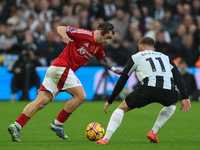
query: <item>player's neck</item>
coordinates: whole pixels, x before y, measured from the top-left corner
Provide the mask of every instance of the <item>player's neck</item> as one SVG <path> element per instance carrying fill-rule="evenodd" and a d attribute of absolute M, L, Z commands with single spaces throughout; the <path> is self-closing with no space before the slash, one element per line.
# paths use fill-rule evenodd
<path fill-rule="evenodd" d="M 155 51 L 152 49 L 147 49 L 149 48 L 145 49 L 141 49 L 138 51 L 144 51 L 148 50 Z"/>
<path fill-rule="evenodd" d="M 95 42 L 97 43 L 98 42 L 98 38 L 100 33 L 99 31 L 101 30 L 95 30 L 94 32 L 94 36 L 93 34 Z"/>
<path fill-rule="evenodd" d="M 140 44 L 139 47 L 139 51 L 141 51 L 139 52 L 148 50 L 155 51 L 155 48 L 151 46 L 145 44 L 144 46 L 144 44 Z"/>

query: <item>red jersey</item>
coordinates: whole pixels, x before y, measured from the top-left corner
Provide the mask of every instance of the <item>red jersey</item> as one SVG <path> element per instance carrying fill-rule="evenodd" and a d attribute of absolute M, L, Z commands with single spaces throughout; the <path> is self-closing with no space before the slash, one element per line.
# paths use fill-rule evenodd
<path fill-rule="evenodd" d="M 79 28 L 75 28 L 68 26 L 67 27 L 67 31 L 66 31 L 69 37 L 75 41 L 72 42 L 67 44 L 62 53 L 54 60 L 52 64 L 53 66 L 62 67 L 67 67 L 71 68 L 74 72 L 82 66 L 86 64 L 93 56 L 98 57 L 105 58 L 105 54 L 103 50 L 104 46 L 99 44 L 95 42 L 94 37 L 94 31 L 91 31 Z"/>

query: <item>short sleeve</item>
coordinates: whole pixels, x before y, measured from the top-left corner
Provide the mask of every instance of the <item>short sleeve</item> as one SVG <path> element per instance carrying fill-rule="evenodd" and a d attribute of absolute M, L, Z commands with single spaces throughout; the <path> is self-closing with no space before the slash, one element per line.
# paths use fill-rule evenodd
<path fill-rule="evenodd" d="M 67 28 L 66 32 L 70 38 L 72 38 L 74 40 L 79 40 L 87 38 L 88 34 L 90 36 L 92 36 L 92 32 L 91 31 L 79 28 L 75 28 L 70 26 L 67 26 Z"/>
<path fill-rule="evenodd" d="M 98 46 L 98 50 L 95 55 L 95 57 L 103 58 L 107 57 L 105 55 L 104 49 L 103 51 L 104 46 L 102 45 L 103 46 Z"/>

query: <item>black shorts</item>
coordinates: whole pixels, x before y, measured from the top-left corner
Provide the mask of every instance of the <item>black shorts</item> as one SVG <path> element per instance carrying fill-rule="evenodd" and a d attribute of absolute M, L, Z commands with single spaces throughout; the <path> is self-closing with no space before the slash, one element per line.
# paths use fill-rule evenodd
<path fill-rule="evenodd" d="M 156 102 L 157 102 L 165 106 L 169 106 L 177 102 L 178 101 L 177 96 L 178 95 L 177 91 L 173 90 L 167 90 L 159 88 L 146 86 L 142 85 L 144 86 L 139 86 L 136 90 L 130 93 L 125 99 L 126 103 L 127 103 L 128 107 L 132 109 L 137 108 L 143 107 L 151 103 Z"/>

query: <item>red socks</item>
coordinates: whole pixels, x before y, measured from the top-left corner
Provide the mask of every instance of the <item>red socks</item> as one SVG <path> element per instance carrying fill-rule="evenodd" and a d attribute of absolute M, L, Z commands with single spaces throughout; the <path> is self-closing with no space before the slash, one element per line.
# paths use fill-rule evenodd
<path fill-rule="evenodd" d="M 29 119 L 26 115 L 22 113 L 17 119 L 16 122 L 18 122 L 22 127 L 27 123 Z"/>
<path fill-rule="evenodd" d="M 66 112 L 64 109 L 59 113 L 59 114 L 56 119 L 60 122 L 63 123 L 66 121 L 71 114 L 71 113 Z"/>
<path fill-rule="evenodd" d="M 63 123 L 66 121 L 71 114 L 71 113 L 66 112 L 64 109 L 59 113 L 59 114 L 56 119 L 60 122 Z M 26 115 L 22 113 L 17 119 L 16 122 L 18 122 L 22 127 L 27 123 L 29 119 Z"/>

